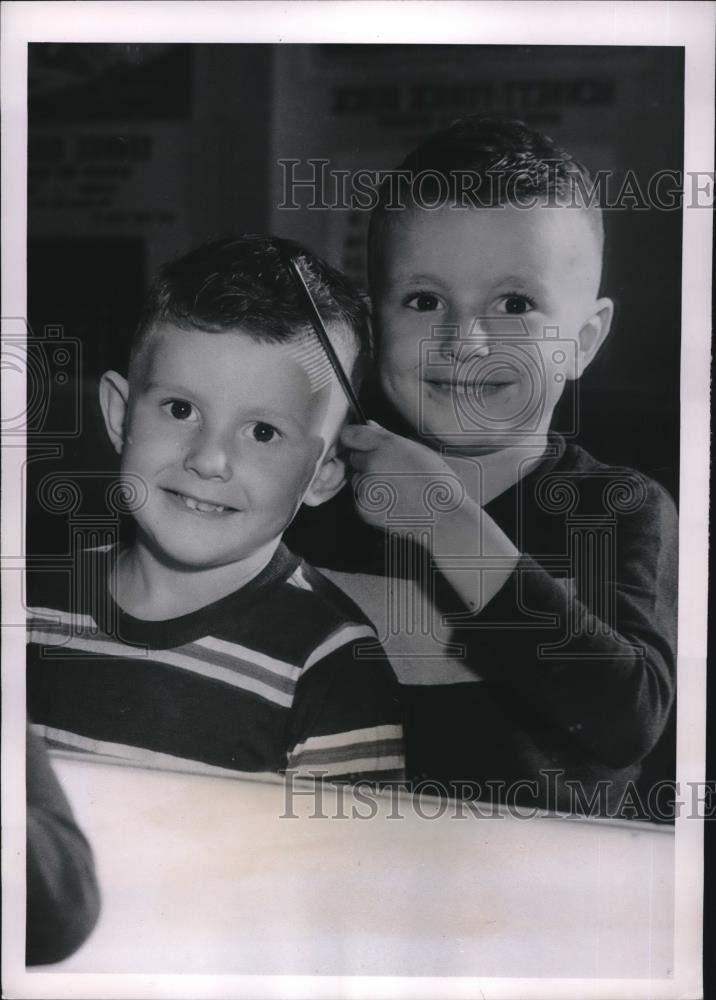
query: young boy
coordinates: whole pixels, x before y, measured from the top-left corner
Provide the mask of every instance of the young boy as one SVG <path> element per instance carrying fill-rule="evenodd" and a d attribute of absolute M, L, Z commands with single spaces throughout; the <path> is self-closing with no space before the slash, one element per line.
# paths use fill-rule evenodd
<path fill-rule="evenodd" d="M 660 737 L 672 705 L 675 661 L 677 528 L 673 502 L 659 485 L 631 470 L 608 467 L 549 429 L 567 380 L 578 380 L 603 343 L 612 320 L 613 302 L 599 295 L 603 244 L 601 210 L 589 204 L 589 175 L 581 165 L 546 138 L 517 122 L 469 117 L 430 138 L 400 165 L 405 177 L 402 206 L 386 191 L 370 222 L 369 264 L 382 398 L 372 404 L 384 426 L 348 426 L 341 435 L 355 473 L 356 508 L 365 528 L 347 528 L 331 553 L 307 524 L 303 550 L 360 604 L 374 621 L 403 685 L 408 778 L 437 780 L 451 794 L 517 801 L 553 809 L 625 813 L 642 760 Z"/>
<path fill-rule="evenodd" d="M 256 237 L 213 241 L 163 268 L 151 289 L 132 347 L 127 378 L 111 370 L 101 378 L 100 403 L 109 437 L 120 457 L 123 482 L 132 495 L 133 536 L 128 545 L 84 554 L 64 592 L 52 574 L 31 582 L 29 607 L 28 712 L 51 744 L 134 764 L 208 772 L 305 772 L 333 779 L 399 779 L 403 773 L 402 735 L 393 675 L 387 662 L 359 663 L 352 654 L 358 639 L 374 634 L 364 616 L 345 596 L 287 550 L 280 538 L 301 504 L 320 505 L 333 496 L 344 481 L 344 464 L 335 449 L 348 406 L 315 335 L 283 260 L 290 252 L 302 271 L 345 367 L 356 381 L 369 350 L 369 331 L 363 301 L 340 274 L 294 243 Z"/>

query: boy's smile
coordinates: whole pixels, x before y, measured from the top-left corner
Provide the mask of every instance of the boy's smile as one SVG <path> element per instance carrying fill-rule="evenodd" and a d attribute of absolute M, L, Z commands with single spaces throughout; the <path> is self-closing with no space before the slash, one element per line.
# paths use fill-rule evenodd
<path fill-rule="evenodd" d="M 502 362 L 499 366 L 484 364 L 482 372 L 466 370 L 467 366 L 454 360 L 454 371 L 448 374 L 444 369 L 431 370 L 429 366 L 423 368 L 423 380 L 433 391 L 470 396 L 477 394 L 487 398 L 518 384 L 522 374 L 517 365 Z"/>
<path fill-rule="evenodd" d="M 276 543 L 303 501 L 321 503 L 320 484 L 327 468 L 335 459 L 326 452 L 337 436 L 347 408 L 339 389 L 330 384 L 315 392 L 293 344 L 260 342 L 239 331 L 212 333 L 162 326 L 154 331 L 143 370 L 129 385 L 121 444 L 122 472 L 142 477 L 148 490 L 147 502 L 133 512 L 138 528 L 136 547 L 157 562 L 188 570 L 207 570 L 231 566 Z M 342 482 L 342 468 L 332 478 Z M 125 380 L 113 375 L 120 387 Z"/>
<path fill-rule="evenodd" d="M 167 491 L 171 496 L 176 498 L 181 504 L 194 512 L 203 515 L 223 515 L 236 513 L 238 509 L 225 505 L 217 505 L 205 500 L 200 500 L 195 497 L 172 491 Z"/>
<path fill-rule="evenodd" d="M 412 210 L 386 224 L 381 251 L 382 269 L 375 291 L 380 377 L 386 396 L 422 438 L 480 454 L 545 436 L 566 380 L 577 378 L 605 336 L 611 316 L 611 302 L 596 299 L 601 259 L 584 211 L 543 207 L 527 210 L 509 206 L 463 210 L 446 207 L 431 212 Z"/>

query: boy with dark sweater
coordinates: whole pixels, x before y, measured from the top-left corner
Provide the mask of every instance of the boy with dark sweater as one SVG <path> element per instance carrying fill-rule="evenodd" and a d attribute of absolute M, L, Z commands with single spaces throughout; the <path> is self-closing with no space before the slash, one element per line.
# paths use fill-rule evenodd
<path fill-rule="evenodd" d="M 549 429 L 567 380 L 579 379 L 608 334 L 614 305 L 599 293 L 604 236 L 600 209 L 588 199 L 590 178 L 584 167 L 545 137 L 516 122 L 483 117 L 465 119 L 430 138 L 401 164 L 403 199 L 386 190 L 372 218 L 369 239 L 369 272 L 377 338 L 379 391 L 372 407 L 382 425 L 346 427 L 342 435 L 355 475 L 355 512 L 342 495 L 332 513 L 341 531 L 329 543 L 306 518 L 295 526 L 297 544 L 371 616 L 399 677 L 406 714 L 407 770 L 413 782 L 431 778 L 449 793 L 568 810 L 617 813 L 668 718 L 675 688 L 677 525 L 673 501 L 659 485 L 633 470 L 607 466 Z"/>
<path fill-rule="evenodd" d="M 370 343 L 363 301 L 340 274 L 296 244 L 256 237 L 216 240 L 163 267 L 152 288 L 133 343 L 127 377 L 108 371 L 101 379 L 100 402 L 109 437 L 118 453 L 133 519 L 134 535 L 125 546 L 83 552 L 70 581 L 51 573 L 29 582 L 28 712 L 52 745 L 128 763 L 220 774 L 294 772 L 341 780 L 389 780 L 403 777 L 402 732 L 394 679 L 386 661 L 360 662 L 353 654 L 358 640 L 375 635 L 368 621 L 342 593 L 287 550 L 280 538 L 301 504 L 320 505 L 335 494 L 344 481 L 344 464 L 335 447 L 348 407 L 313 332 L 284 261 L 292 255 L 325 318 L 332 341 L 346 369 L 357 379 Z"/>

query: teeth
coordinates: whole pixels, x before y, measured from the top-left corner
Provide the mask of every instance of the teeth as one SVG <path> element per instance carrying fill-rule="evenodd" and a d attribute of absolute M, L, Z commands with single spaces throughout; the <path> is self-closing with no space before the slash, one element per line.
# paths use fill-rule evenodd
<path fill-rule="evenodd" d="M 178 494 L 188 508 L 192 510 L 197 510 L 201 512 L 222 512 L 226 509 L 224 506 L 211 504 L 210 503 L 196 500 L 190 497 Z"/>
<path fill-rule="evenodd" d="M 487 383 L 432 383 L 438 388 L 445 391 L 454 391 L 462 393 L 477 392 L 487 389 L 498 389 L 513 384 L 509 382 L 489 382 Z"/>

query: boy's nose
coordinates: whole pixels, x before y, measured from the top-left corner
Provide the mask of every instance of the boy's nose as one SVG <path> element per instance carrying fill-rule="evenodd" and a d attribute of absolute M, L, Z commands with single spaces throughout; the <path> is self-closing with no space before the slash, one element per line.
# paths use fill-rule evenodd
<path fill-rule="evenodd" d="M 490 354 L 491 342 L 485 334 L 472 332 L 469 336 L 465 336 L 458 330 L 455 334 L 442 337 L 439 350 L 444 359 L 454 362 L 460 362 L 477 357 L 486 357 Z"/>
<path fill-rule="evenodd" d="M 187 471 L 192 471 L 202 478 L 207 479 L 218 479 L 222 481 L 228 481 L 232 475 L 232 467 L 228 449 L 218 437 L 200 431 L 194 440 L 184 459 L 184 466 Z"/>
<path fill-rule="evenodd" d="M 443 357 L 456 362 L 464 362 L 479 358 L 485 358 L 504 344 L 509 344 L 517 338 L 522 340 L 525 335 L 523 322 L 518 317 L 490 317 L 484 318 L 467 315 L 452 327 L 446 327 L 440 348 Z"/>

